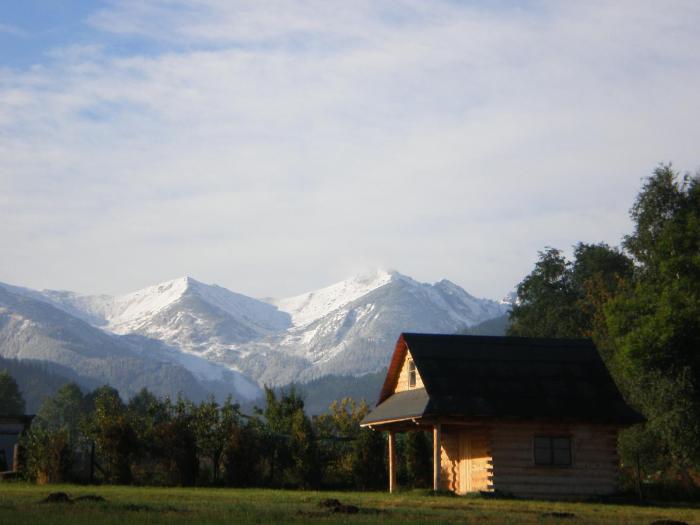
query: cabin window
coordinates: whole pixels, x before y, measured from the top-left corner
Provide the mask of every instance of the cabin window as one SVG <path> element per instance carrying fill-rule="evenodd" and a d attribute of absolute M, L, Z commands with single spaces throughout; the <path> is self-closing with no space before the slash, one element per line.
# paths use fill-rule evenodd
<path fill-rule="evenodd" d="M 534 459 L 536 465 L 547 466 L 570 466 L 572 463 L 571 446 L 571 438 L 559 436 L 536 436 L 534 439 Z"/>
<path fill-rule="evenodd" d="M 408 363 L 408 384 L 409 388 L 415 388 L 416 384 L 416 369 L 415 364 L 413 360 L 409 360 Z"/>

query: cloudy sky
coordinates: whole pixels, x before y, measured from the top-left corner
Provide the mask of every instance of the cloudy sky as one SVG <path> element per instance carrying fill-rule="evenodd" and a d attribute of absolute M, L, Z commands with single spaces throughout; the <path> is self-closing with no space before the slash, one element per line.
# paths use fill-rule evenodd
<path fill-rule="evenodd" d="M 488 2 L 376 0 L 328 1 L 138 0 L 24 0 L 0 6 L 0 281 L 34 287 L 110 293 L 128 291 L 185 274 L 255 296 L 290 295 L 327 284 L 372 267 L 389 267 L 428 282 L 447 277 L 478 296 L 501 297 L 531 269 L 538 250 L 548 245 L 567 249 L 577 241 L 617 243 L 630 227 L 627 212 L 643 178 L 659 163 L 672 161 L 681 172 L 700 168 L 700 3 L 691 1 Z"/>

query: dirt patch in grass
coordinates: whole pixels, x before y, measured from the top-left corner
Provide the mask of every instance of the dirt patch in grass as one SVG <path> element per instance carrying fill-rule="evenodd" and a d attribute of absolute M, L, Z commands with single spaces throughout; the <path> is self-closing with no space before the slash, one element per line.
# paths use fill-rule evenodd
<path fill-rule="evenodd" d="M 62 504 L 72 504 L 73 502 L 66 492 L 56 492 L 50 493 L 47 497 L 39 502 L 47 504 L 49 503 L 53 504 L 57 503 Z"/>
<path fill-rule="evenodd" d="M 552 512 L 546 512 L 541 514 L 542 517 L 549 517 L 563 519 L 571 519 L 576 517 L 575 514 L 568 512 L 560 512 L 554 511 Z"/>
<path fill-rule="evenodd" d="M 333 498 L 325 499 L 319 502 L 319 507 L 327 510 L 327 512 L 337 514 L 378 514 L 384 512 L 379 509 L 369 508 L 362 508 L 349 504 L 344 504 L 337 499 Z M 326 515 L 326 513 L 322 513 L 322 515 Z"/>
<path fill-rule="evenodd" d="M 72 499 L 66 492 L 52 492 L 47 497 L 40 501 L 40 503 L 63 504 L 69 504 L 85 502 L 93 502 L 91 503 L 99 502 L 101 503 L 107 500 L 103 497 L 98 495 L 90 494 L 79 496 Z"/>

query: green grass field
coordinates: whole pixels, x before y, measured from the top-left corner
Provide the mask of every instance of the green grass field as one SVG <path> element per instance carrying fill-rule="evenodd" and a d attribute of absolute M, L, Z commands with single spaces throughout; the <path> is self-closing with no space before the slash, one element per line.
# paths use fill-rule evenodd
<path fill-rule="evenodd" d="M 286 491 L 259 489 L 196 489 L 121 487 L 112 486 L 92 487 L 68 485 L 36 486 L 26 484 L 0 483 L 0 525 L 42 524 L 91 525 L 105 524 L 126 525 L 145 523 L 150 524 L 176 524 L 311 523 L 396 524 L 419 523 L 538 524 L 572 523 L 579 524 L 649 524 L 657 520 L 674 520 L 700 525 L 700 505 L 651 506 L 504 500 L 467 497 L 433 496 L 423 492 L 406 492 L 393 495 L 382 493 Z M 88 495 L 101 496 L 105 501 L 79 501 L 71 503 L 41 503 L 50 492 L 64 491 L 72 498 Z M 320 501 L 334 497 L 344 504 L 358 506 L 357 514 L 341 514 L 319 505 Z"/>

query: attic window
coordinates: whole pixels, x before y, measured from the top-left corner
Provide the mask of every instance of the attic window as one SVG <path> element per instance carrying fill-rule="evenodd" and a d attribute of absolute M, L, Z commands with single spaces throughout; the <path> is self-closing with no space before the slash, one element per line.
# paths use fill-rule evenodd
<path fill-rule="evenodd" d="M 535 465 L 542 466 L 570 466 L 572 463 L 571 446 L 571 438 L 559 436 L 536 436 L 534 439 L 534 457 Z"/>
<path fill-rule="evenodd" d="M 411 359 L 409 359 L 408 364 L 408 384 L 409 388 L 415 388 L 416 384 L 416 369 L 414 361 Z"/>

